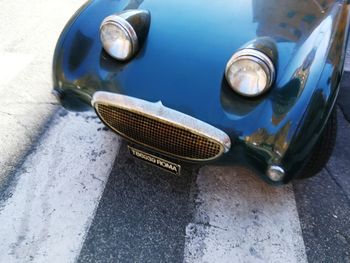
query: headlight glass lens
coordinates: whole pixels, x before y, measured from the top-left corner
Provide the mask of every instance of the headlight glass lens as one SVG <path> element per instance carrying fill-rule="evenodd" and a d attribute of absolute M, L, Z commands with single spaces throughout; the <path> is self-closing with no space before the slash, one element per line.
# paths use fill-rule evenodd
<path fill-rule="evenodd" d="M 227 65 L 225 74 L 228 82 L 230 86 L 234 91 L 243 96 L 250 97 L 254 97 L 262 94 L 270 88 L 274 78 L 274 67 L 270 59 L 265 55 L 258 51 L 253 50 L 243 50 L 236 53 L 230 60 Z"/>
<path fill-rule="evenodd" d="M 110 23 L 106 23 L 101 26 L 100 33 L 102 43 L 105 50 L 113 57 L 120 60 L 125 60 L 129 58 L 133 52 L 133 46 L 132 41 L 129 35 L 125 29 L 120 25 L 116 23 Z"/>
<path fill-rule="evenodd" d="M 232 88 L 236 91 L 243 95 L 252 96 L 256 94 L 260 94 L 265 88 L 267 84 L 267 77 L 266 73 L 260 65 L 253 61 L 247 59 L 243 59 L 245 60 L 240 60 L 235 63 L 229 68 L 228 73 L 228 80 Z"/>

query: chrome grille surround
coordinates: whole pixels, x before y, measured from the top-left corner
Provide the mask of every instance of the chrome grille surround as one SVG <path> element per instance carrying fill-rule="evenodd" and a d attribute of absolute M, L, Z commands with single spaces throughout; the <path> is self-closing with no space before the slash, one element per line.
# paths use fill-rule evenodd
<path fill-rule="evenodd" d="M 99 91 L 94 94 L 92 101 L 92 105 L 100 119 L 110 128 L 115 132 L 128 140 L 169 156 L 191 161 L 208 161 L 216 159 L 224 153 L 229 151 L 231 144 L 229 136 L 222 131 L 208 124 L 183 113 L 179 112 L 163 106 L 161 102 L 154 103 L 139 99 L 123 95 L 112 93 Z"/>

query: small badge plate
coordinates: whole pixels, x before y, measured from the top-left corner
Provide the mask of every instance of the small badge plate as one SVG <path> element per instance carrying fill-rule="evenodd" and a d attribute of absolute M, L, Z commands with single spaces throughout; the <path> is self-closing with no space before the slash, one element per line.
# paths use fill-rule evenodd
<path fill-rule="evenodd" d="M 132 147 L 128 146 L 128 147 L 130 154 L 137 158 L 147 162 L 163 169 L 176 175 L 180 175 L 181 173 L 181 166 L 172 162 L 166 160 L 150 154 Z"/>

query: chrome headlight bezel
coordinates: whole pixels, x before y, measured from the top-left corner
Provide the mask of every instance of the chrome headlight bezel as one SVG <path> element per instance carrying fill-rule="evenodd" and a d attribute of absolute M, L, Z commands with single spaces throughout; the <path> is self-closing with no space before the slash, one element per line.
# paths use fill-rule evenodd
<path fill-rule="evenodd" d="M 100 28 L 100 38 L 104 49 L 109 55 L 118 60 L 123 61 L 129 60 L 138 50 L 138 45 L 139 47 L 137 34 L 133 27 L 128 21 L 121 17 L 117 15 L 113 15 L 106 17 L 102 22 Z M 103 27 L 107 25 L 112 25 L 117 27 L 124 33 L 126 38 L 130 41 L 131 45 L 131 51 L 127 53 L 127 55 L 122 57 L 114 52 L 113 51 L 112 49 L 108 47 L 107 43 L 103 42 L 102 31 Z"/>
<path fill-rule="evenodd" d="M 250 48 L 247 48 L 240 50 L 233 55 L 228 62 L 226 66 L 225 72 L 225 76 L 228 83 L 233 90 L 237 93 L 245 97 L 256 97 L 261 95 L 267 92 L 271 87 L 275 79 L 276 72 L 274 64 L 270 58 L 265 54 L 258 50 Z M 266 75 L 266 79 L 267 79 L 265 87 L 258 92 L 251 94 L 245 93 L 240 90 L 232 85 L 230 81 L 230 70 L 233 65 L 238 62 L 243 60 L 250 60 L 248 61 L 258 64 L 262 68 Z"/>

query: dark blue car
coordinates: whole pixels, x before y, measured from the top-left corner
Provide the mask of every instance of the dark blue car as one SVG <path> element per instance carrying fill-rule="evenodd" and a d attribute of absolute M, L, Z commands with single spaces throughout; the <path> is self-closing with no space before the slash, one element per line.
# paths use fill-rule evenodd
<path fill-rule="evenodd" d="M 344 63 L 349 21 L 349 3 L 343 0 L 219 0 L 215 1 L 195 0 L 190 1 L 176 0 L 159 1 L 153 0 L 138 1 L 93 0 L 87 2 L 70 20 L 60 36 L 54 56 L 53 71 L 54 89 L 67 109 L 81 111 L 93 108 L 106 126 L 129 141 L 129 150 L 132 155 L 176 174 L 181 173 L 181 166 L 187 163 L 204 163 L 239 164 L 249 167 L 270 184 L 285 184 L 295 177 L 303 178 L 317 174 L 327 162 L 333 148 L 336 134 L 336 114 L 334 110 Z"/>

